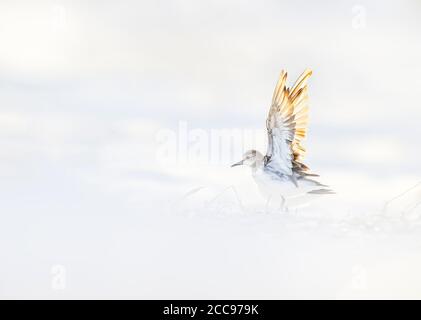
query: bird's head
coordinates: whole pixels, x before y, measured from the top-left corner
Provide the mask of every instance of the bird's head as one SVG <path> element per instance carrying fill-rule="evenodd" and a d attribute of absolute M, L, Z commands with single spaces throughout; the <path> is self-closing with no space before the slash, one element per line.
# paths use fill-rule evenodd
<path fill-rule="evenodd" d="M 241 165 L 246 165 L 251 167 L 255 167 L 263 161 L 263 155 L 259 152 L 255 150 L 250 150 L 246 152 L 245 152 L 242 160 L 238 162 L 233 164 L 231 167 L 233 167 Z"/>

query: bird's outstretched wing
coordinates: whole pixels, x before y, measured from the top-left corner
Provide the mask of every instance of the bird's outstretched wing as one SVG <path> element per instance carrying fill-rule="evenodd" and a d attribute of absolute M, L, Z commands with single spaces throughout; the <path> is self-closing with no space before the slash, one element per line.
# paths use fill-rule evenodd
<path fill-rule="evenodd" d="M 292 88 L 286 87 L 287 73 L 282 71 L 273 95 L 272 103 L 266 123 L 268 134 L 268 145 L 267 154 L 265 158 L 265 169 L 273 172 L 279 175 L 287 175 L 293 177 L 293 172 L 303 175 L 310 175 L 308 167 L 301 162 L 305 154 L 305 150 L 301 144 L 306 135 L 308 120 L 308 97 L 307 80 L 312 74 L 312 70 L 306 69 L 298 79 Z"/>

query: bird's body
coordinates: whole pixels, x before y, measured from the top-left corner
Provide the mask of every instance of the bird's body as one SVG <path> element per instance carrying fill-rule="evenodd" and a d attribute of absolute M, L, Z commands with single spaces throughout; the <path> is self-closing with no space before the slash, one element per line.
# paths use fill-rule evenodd
<path fill-rule="evenodd" d="M 258 186 L 261 193 L 267 197 L 277 197 L 282 196 L 286 198 L 301 196 L 306 194 L 311 193 L 315 194 L 317 190 L 321 193 L 322 187 L 326 187 L 326 186 L 312 179 L 306 178 L 295 174 L 296 183 L 292 182 L 291 177 L 284 175 L 279 176 L 270 172 L 268 172 L 262 167 L 253 171 L 253 177 L 255 181 Z"/>
<path fill-rule="evenodd" d="M 268 203 L 272 200 L 280 200 L 282 208 L 286 208 L 286 200 L 291 197 L 314 196 L 334 193 L 327 187 L 314 179 L 319 176 L 310 172 L 308 167 L 302 163 L 305 151 L 301 143 L 306 136 L 308 119 L 308 105 L 307 80 L 312 72 L 306 69 L 291 89 L 286 86 L 287 73 L 282 71 L 273 95 L 272 102 L 266 124 L 268 135 L 268 147 L 266 156 L 255 150 L 246 151 L 243 160 L 233 165 L 249 165 L 252 169 L 253 177 L 262 193 L 267 199 Z"/>

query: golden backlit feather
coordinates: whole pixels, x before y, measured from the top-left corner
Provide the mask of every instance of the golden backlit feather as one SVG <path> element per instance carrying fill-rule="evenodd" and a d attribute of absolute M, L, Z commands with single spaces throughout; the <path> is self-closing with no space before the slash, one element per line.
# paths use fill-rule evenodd
<path fill-rule="evenodd" d="M 273 94 L 272 103 L 267 120 L 268 137 L 269 139 L 266 160 L 271 162 L 267 165 L 273 170 L 279 171 L 285 174 L 291 175 L 295 172 L 304 175 L 309 175 L 308 171 L 308 167 L 301 163 L 306 151 L 302 145 L 302 140 L 306 137 L 308 121 L 308 96 L 307 81 L 313 72 L 307 68 L 296 81 L 292 88 L 288 88 L 286 84 L 287 78 L 287 74 L 284 70 L 281 73 Z"/>

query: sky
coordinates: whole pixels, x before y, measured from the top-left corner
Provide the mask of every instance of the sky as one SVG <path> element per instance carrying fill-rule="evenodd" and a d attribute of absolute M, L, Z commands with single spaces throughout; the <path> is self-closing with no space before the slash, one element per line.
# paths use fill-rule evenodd
<path fill-rule="evenodd" d="M 420 264 L 415 243 L 418 218 L 402 221 L 403 209 L 417 205 L 420 194 L 415 188 L 409 201 L 394 206 L 392 218 L 379 216 L 388 201 L 421 181 L 419 138 L 421 110 L 417 99 L 421 82 L 420 5 L 418 1 L 326 1 L 315 3 L 307 1 L 125 1 L 1 1 L 0 6 L 0 189 L 2 196 L 0 207 L 0 296 L 53 298 L 100 297 L 225 297 L 359 297 L 391 296 L 394 287 L 397 297 L 414 296 L 421 282 L 409 272 L 408 285 L 395 281 L 387 288 L 381 288 L 382 276 L 372 279 L 373 286 L 359 291 L 349 289 L 353 272 L 394 275 Z M 314 71 L 309 83 L 310 122 L 305 163 L 339 194 L 325 209 L 295 216 L 261 215 L 261 198 L 247 168 L 230 169 L 229 165 L 239 160 L 245 150 L 255 147 L 264 153 L 266 146 L 265 122 L 273 89 L 282 68 L 288 71 L 290 85 L 307 66 Z M 331 269 L 340 269 L 320 292 L 316 280 Z M 341 255 L 344 262 L 331 262 L 330 253 Z M 215 279 L 232 280 L 234 285 L 227 287 Z M 315 262 L 322 255 L 330 267 Z M 308 242 L 314 237 L 317 247 L 313 248 Z M 250 280 L 250 287 L 243 284 L 244 277 Z M 384 247 L 375 244 L 385 237 Z M 265 267 L 267 258 L 274 262 Z M 375 251 L 381 256 L 369 257 Z"/>

